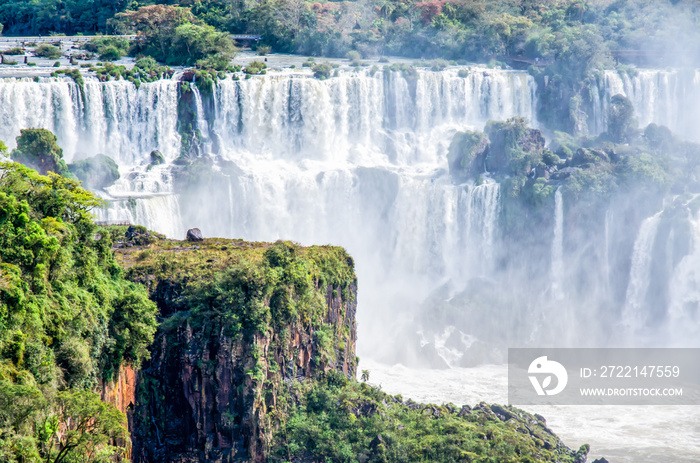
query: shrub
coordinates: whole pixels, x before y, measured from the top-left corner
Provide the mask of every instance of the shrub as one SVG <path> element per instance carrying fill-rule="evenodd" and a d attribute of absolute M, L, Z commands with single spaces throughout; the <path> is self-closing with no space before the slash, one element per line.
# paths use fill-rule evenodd
<path fill-rule="evenodd" d="M 265 74 L 265 70 L 268 66 L 266 64 L 260 61 L 255 60 L 248 64 L 244 70 L 245 73 L 249 75 L 254 75 Z"/>
<path fill-rule="evenodd" d="M 449 64 L 446 60 L 442 59 L 436 59 L 431 62 L 431 70 L 434 71 L 441 71 L 445 69 L 449 66 Z"/>
<path fill-rule="evenodd" d="M 258 46 L 256 52 L 259 56 L 264 56 L 270 53 L 272 48 L 270 46 L 264 45 L 260 45 L 262 46 Z"/>
<path fill-rule="evenodd" d="M 2 54 L 7 55 L 22 55 L 24 54 L 24 50 L 22 48 L 16 47 L 4 51 Z"/>
<path fill-rule="evenodd" d="M 197 61 L 197 65 L 202 68 L 209 69 L 213 69 L 219 71 L 227 69 L 232 58 L 231 54 L 221 53 L 215 53 L 201 60 Z"/>
<path fill-rule="evenodd" d="M 560 158 L 550 150 L 544 150 L 542 160 L 546 166 L 553 166 L 559 164 L 560 160 Z"/>
<path fill-rule="evenodd" d="M 98 37 L 85 44 L 84 49 L 90 52 L 102 55 L 109 49 L 115 48 L 120 56 L 124 56 L 128 54 L 129 46 L 129 41 L 125 39 L 116 37 Z"/>
<path fill-rule="evenodd" d="M 360 53 L 354 50 L 353 50 L 346 52 L 346 58 L 354 65 L 359 65 L 361 61 L 361 57 L 362 58 Z"/>
<path fill-rule="evenodd" d="M 55 46 L 47 44 L 42 44 L 35 48 L 34 53 L 37 56 L 43 57 L 49 59 L 56 59 L 64 55 L 61 49 Z"/>
<path fill-rule="evenodd" d="M 109 46 L 104 49 L 100 55 L 100 59 L 103 61 L 115 61 L 121 59 L 122 56 L 120 50 L 113 46 Z"/>
<path fill-rule="evenodd" d="M 157 67 L 158 67 L 158 62 L 157 64 L 156 60 L 151 57 L 145 57 L 138 59 L 135 64 L 135 66 L 142 70 L 149 71 Z"/>
<path fill-rule="evenodd" d="M 82 181 L 85 187 L 92 190 L 99 189 L 103 189 L 112 185 L 120 176 L 117 165 L 110 157 L 100 154 L 96 156 L 68 165 L 69 170 L 80 180 Z"/>
<path fill-rule="evenodd" d="M 55 61 L 53 65 L 53 67 L 60 67 L 61 65 L 62 64 L 58 61 Z"/>
<path fill-rule="evenodd" d="M 327 63 L 318 63 L 320 64 L 315 64 L 312 68 L 315 77 L 322 80 L 329 78 L 332 70 L 332 66 Z"/>

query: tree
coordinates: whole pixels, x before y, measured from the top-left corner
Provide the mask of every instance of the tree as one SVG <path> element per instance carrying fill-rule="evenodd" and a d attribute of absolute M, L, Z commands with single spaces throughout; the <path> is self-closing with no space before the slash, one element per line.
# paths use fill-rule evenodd
<path fill-rule="evenodd" d="M 625 96 L 621 94 L 616 94 L 611 99 L 608 114 L 608 134 L 613 141 L 619 143 L 628 141 L 629 137 L 636 127 L 637 123 L 634 117 L 634 109 L 629 99 Z"/>
<path fill-rule="evenodd" d="M 189 8 L 184 8 L 167 5 L 152 5 L 142 7 L 135 11 L 127 11 L 116 15 L 116 21 L 113 26 L 120 32 L 132 32 L 144 36 L 142 44 L 137 44 L 137 50 L 152 56 L 161 61 L 165 61 L 169 53 L 169 49 L 176 28 L 183 24 L 190 23 L 195 20 Z"/>
<path fill-rule="evenodd" d="M 51 131 L 41 128 L 36 128 L 32 129 L 22 129 L 19 136 L 16 138 L 17 148 L 12 151 L 11 158 L 17 162 L 21 163 L 38 171 L 41 175 L 46 175 L 49 171 L 62 174 L 69 172 L 63 158 L 63 154 L 62 150 L 57 143 L 57 138 Z"/>
<path fill-rule="evenodd" d="M 197 19 L 193 16 L 189 8 L 184 8 L 167 5 L 153 5 L 140 8 L 136 11 L 129 11 L 116 15 L 119 21 L 126 29 L 140 34 L 144 37 L 143 42 L 136 44 L 136 51 L 149 55 L 160 61 L 173 65 L 189 65 L 200 64 L 208 67 L 223 68 L 227 67 L 230 60 L 234 57 L 236 49 L 233 42 L 227 34 L 219 32 L 212 26 L 199 24 Z"/>
<path fill-rule="evenodd" d="M 214 27 L 206 25 L 199 25 L 186 23 L 179 26 L 175 29 L 171 48 L 168 50 L 169 54 L 164 60 L 169 64 L 184 65 L 196 63 L 203 60 L 208 57 L 216 55 L 220 55 L 227 65 L 235 54 L 235 48 L 233 43 L 227 34 L 216 31 Z"/>
<path fill-rule="evenodd" d="M 94 462 L 109 456 L 120 455 L 121 449 L 109 444 L 113 440 L 122 441 L 127 437 L 126 422 L 126 417 L 112 405 L 101 401 L 98 395 L 90 391 L 84 390 L 66 390 L 58 393 L 54 407 L 54 413 L 45 418 L 43 424 L 39 429 L 40 450 L 47 462 L 60 463 L 73 461 Z"/>

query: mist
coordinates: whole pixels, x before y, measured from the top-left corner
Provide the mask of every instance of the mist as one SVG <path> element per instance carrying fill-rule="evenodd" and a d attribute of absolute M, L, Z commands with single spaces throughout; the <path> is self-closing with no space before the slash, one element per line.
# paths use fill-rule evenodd
<path fill-rule="evenodd" d="M 576 196 L 563 179 L 550 179 L 551 192 L 539 207 L 514 210 L 501 185 L 486 173 L 477 181 L 455 181 L 448 172 L 448 149 L 456 131 L 482 130 L 487 121 L 523 116 L 551 141 L 553 134 L 538 122 L 537 83 L 525 72 L 473 67 L 465 70 L 419 71 L 414 80 L 399 72 L 344 71 L 336 78 L 321 82 L 287 71 L 245 81 L 222 80 L 209 97 L 196 88 L 184 95 L 175 80 L 143 84 L 138 90 L 126 81 L 102 83 L 86 78 L 84 104 L 74 83 L 54 78 L 0 82 L 0 119 L 12 122 L 0 127 L 0 139 L 13 140 L 21 127 L 42 126 L 56 131 L 68 162 L 105 152 L 119 164 L 121 179 L 101 193 L 111 205 L 98 214 L 101 220 L 138 223 L 181 240 L 188 228 L 198 227 L 208 236 L 274 241 L 281 238 L 307 244 L 331 243 L 345 246 L 355 258 L 359 279 L 359 356 L 391 363 L 442 368 L 504 362 L 507 346 L 698 346 L 698 236 L 697 208 L 694 190 L 678 191 L 659 197 L 647 193 L 643 185 L 622 185 L 604 202 L 589 195 Z M 605 130 L 611 95 L 622 94 L 630 98 L 640 128 L 652 122 L 666 126 L 682 138 L 695 138 L 700 102 L 700 78 L 697 71 L 645 70 L 634 73 L 607 71 L 601 75 L 587 111 L 592 136 Z M 192 165 L 177 165 L 183 146 L 176 127 L 185 107 L 201 135 Z M 164 165 L 150 165 L 149 151 L 158 148 L 168 162 Z"/>

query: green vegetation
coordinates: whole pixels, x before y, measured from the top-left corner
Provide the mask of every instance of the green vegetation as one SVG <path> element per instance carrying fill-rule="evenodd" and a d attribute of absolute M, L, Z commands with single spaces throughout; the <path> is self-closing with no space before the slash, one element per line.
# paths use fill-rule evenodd
<path fill-rule="evenodd" d="M 332 66 L 328 63 L 320 63 L 312 65 L 312 70 L 316 78 L 323 80 L 329 78 L 332 70 Z"/>
<path fill-rule="evenodd" d="M 60 174 L 64 174 L 68 172 L 68 168 L 63 160 L 63 150 L 58 146 L 56 136 L 48 130 L 44 129 L 22 129 L 19 136 L 16 138 L 17 148 L 12 151 L 11 158 L 18 162 L 35 169 L 42 174 L 53 172 Z"/>
<path fill-rule="evenodd" d="M 530 414 L 512 407 L 481 404 L 472 409 L 468 406 L 460 409 L 451 404 L 441 405 L 420 404 L 387 394 L 376 388 L 348 379 L 342 374 L 329 372 L 326 377 L 315 383 L 296 384 L 289 389 L 291 407 L 286 421 L 276 436 L 276 444 L 271 451 L 273 455 L 286 461 L 383 462 L 411 462 L 415 461 L 448 462 L 462 461 L 477 462 L 581 462 L 589 451 L 585 444 L 577 453 L 559 445 L 558 439 L 548 431 L 543 421 Z"/>
<path fill-rule="evenodd" d="M 266 72 L 267 65 L 263 62 L 255 60 L 249 63 L 243 70 L 246 74 L 251 75 L 256 75 L 265 74 Z"/>
<path fill-rule="evenodd" d="M 13 48 L 12 48 L 2 51 L 3 56 L 4 55 L 24 55 L 25 52 L 24 49 L 17 47 Z"/>
<path fill-rule="evenodd" d="M 126 39 L 111 37 L 98 37 L 85 44 L 84 48 L 89 52 L 97 54 L 102 61 L 115 61 L 128 54 L 130 45 Z"/>
<path fill-rule="evenodd" d="M 125 275 L 128 279 L 149 285 L 150 292 L 157 291 L 152 282 L 161 280 L 180 289 L 178 296 L 167 302 L 176 310 L 188 309 L 188 317 L 177 319 L 196 327 L 215 319 L 221 321 L 229 335 L 264 333 L 272 326 L 277 331 L 288 325 L 321 320 L 327 307 L 315 288 L 331 285 L 348 298 L 348 288 L 355 282 L 353 261 L 343 249 L 329 246 L 316 246 L 305 248 L 285 241 L 273 244 L 218 239 L 205 241 L 194 246 L 186 242 L 165 241 L 153 243 L 145 250 L 126 248 L 118 254 L 119 263 L 128 269 Z"/>
<path fill-rule="evenodd" d="M 484 163 L 485 151 L 488 145 L 488 138 L 486 134 L 479 132 L 458 132 L 453 138 L 448 151 L 448 158 L 450 173 L 456 180 L 465 180 L 469 178 L 477 178 L 479 173 L 483 172 L 485 168 Z"/>
<path fill-rule="evenodd" d="M 68 169 L 77 178 L 83 182 L 84 187 L 92 190 L 99 189 L 103 189 L 110 186 L 120 178 L 120 176 L 117 164 L 109 157 L 101 154 L 96 155 L 96 156 L 80 161 L 68 165 Z"/>
<path fill-rule="evenodd" d="M 148 55 L 169 65 L 199 65 L 216 69 L 226 69 L 236 50 L 228 34 L 217 31 L 213 26 L 202 24 L 191 14 L 190 9 L 165 5 L 153 5 L 142 7 L 135 11 L 127 11 L 116 16 L 115 26 L 122 32 L 141 32 L 146 39 L 135 43 L 132 52 Z"/>
<path fill-rule="evenodd" d="M 230 44 L 214 30 L 229 33 L 262 33 L 264 43 L 281 52 L 342 57 L 351 51 L 365 57 L 389 55 L 481 61 L 505 61 L 515 58 L 537 65 L 534 74 L 548 74 L 556 88 L 563 83 L 582 82 L 592 69 L 611 65 L 614 58 L 642 63 L 698 65 L 700 53 L 700 6 L 695 0 L 626 1 L 604 0 L 454 0 L 421 2 L 413 0 L 362 3 L 346 1 L 321 3 L 289 0 L 243 4 L 216 0 L 159 2 L 155 1 L 117 2 L 78 0 L 66 3 L 43 0 L 28 2 L 0 0 L 0 20 L 10 34 L 86 33 L 140 31 L 148 37 L 143 52 L 169 64 L 184 63 L 193 64 L 214 44 L 225 54 L 230 51 Z M 567 100 L 581 94 L 583 86 L 566 93 Z M 548 96 L 551 103 L 559 92 L 558 88 Z M 165 45 L 171 42 L 177 45 L 172 52 Z M 197 42 L 196 51 L 186 47 Z M 550 122 L 557 121 L 557 115 L 551 115 Z"/>
<path fill-rule="evenodd" d="M 49 59 L 55 59 L 60 58 L 63 54 L 62 50 L 58 47 L 48 44 L 41 44 L 35 48 L 34 53 L 37 56 L 43 57 Z"/>
<path fill-rule="evenodd" d="M 94 225 L 90 212 L 102 202 L 78 185 L 77 181 L 53 173 L 43 176 L 17 163 L 2 163 L 0 167 L 0 460 L 14 462 L 102 461 L 112 455 L 122 454 L 122 450 L 112 444 L 125 436 L 125 417 L 112 406 L 104 403 L 91 390 L 102 380 L 111 380 L 123 364 L 139 365 L 155 332 L 155 305 L 148 299 L 144 289 L 124 279 L 111 251 L 111 236 Z M 21 149 L 27 152 L 52 140 L 37 132 L 38 137 L 24 137 Z"/>

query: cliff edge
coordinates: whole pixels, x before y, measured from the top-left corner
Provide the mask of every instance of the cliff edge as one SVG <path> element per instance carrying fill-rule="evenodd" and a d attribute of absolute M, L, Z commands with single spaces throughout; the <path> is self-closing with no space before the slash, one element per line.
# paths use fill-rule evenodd
<path fill-rule="evenodd" d="M 151 356 L 138 373 L 135 405 L 128 412 L 133 444 L 132 460 L 136 462 L 266 461 L 273 435 L 286 411 L 285 384 L 310 379 L 333 370 L 353 379 L 356 371 L 355 341 L 356 280 L 352 258 L 341 248 L 328 246 L 303 247 L 289 242 L 250 243 L 239 240 L 209 239 L 197 243 L 159 240 L 139 241 L 145 234 L 133 233 L 129 239 L 116 241 L 117 260 L 126 270 L 126 278 L 144 285 L 160 310 L 161 323 L 151 348 Z"/>

